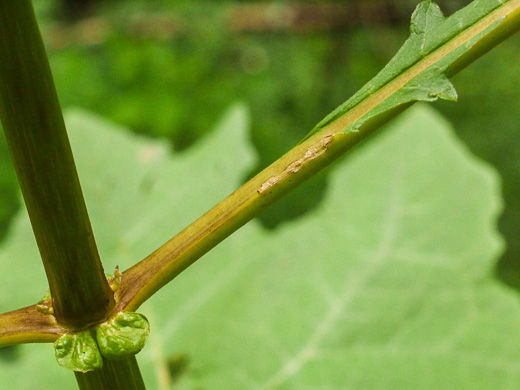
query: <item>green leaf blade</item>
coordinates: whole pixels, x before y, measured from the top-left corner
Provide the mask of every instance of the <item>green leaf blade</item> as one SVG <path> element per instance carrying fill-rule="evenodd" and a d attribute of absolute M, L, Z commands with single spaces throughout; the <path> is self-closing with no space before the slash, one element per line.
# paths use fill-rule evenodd
<path fill-rule="evenodd" d="M 325 205 L 309 216 L 274 232 L 267 232 L 254 222 L 243 228 L 169 284 L 141 308 L 154 327 L 146 346 L 138 357 L 148 388 L 300 389 L 309 387 L 405 389 L 474 388 L 506 389 L 517 385 L 519 376 L 520 310 L 515 296 L 491 278 L 493 266 L 504 247 L 494 225 L 501 206 L 498 177 L 490 168 L 475 160 L 457 140 L 439 115 L 423 106 L 416 106 L 374 141 L 358 148 L 351 158 L 339 164 L 333 173 Z M 239 126 L 248 121 L 235 112 L 234 119 L 188 155 L 171 157 L 156 143 L 122 133 L 111 125 L 82 113 L 69 126 L 72 140 L 86 147 L 77 150 L 76 156 L 95 230 L 111 235 L 100 237 L 100 249 L 107 269 L 129 266 L 157 244 L 157 234 L 169 235 L 182 228 L 186 220 L 203 211 L 238 185 L 248 165 L 254 162 L 244 129 Z M 22 388 L 20 380 L 33 381 L 24 388 L 51 387 L 69 380 L 64 369 L 51 376 L 24 378 L 20 373 L 46 361 L 44 352 L 34 354 L 25 346 L 17 366 L 0 361 L 0 381 Z M 143 191 L 143 179 L 153 177 L 153 185 Z M 208 153 L 215 150 L 231 148 L 234 153 Z M 203 182 L 193 179 L 193 171 L 205 176 Z M 95 144 L 102 148 L 92 159 Z M 30 263 L 32 258 L 23 258 L 17 264 Z M 154 164 L 142 164 L 145 155 Z M 112 194 L 100 191 L 111 187 Z M 179 173 L 190 167 L 184 177 Z"/>
<path fill-rule="evenodd" d="M 311 387 L 342 388 L 436 389 L 458 384 L 458 388 L 472 389 L 480 385 L 480 376 L 487 385 L 496 374 L 493 367 L 485 368 L 486 358 L 515 362 L 519 354 L 501 355 L 509 343 L 496 338 L 502 333 L 493 324 L 504 320 L 513 325 L 520 313 L 512 295 L 488 278 L 492 264 L 502 250 L 502 241 L 493 229 L 499 208 L 497 175 L 476 163 L 445 129 L 445 123 L 429 110 L 418 106 L 384 134 L 379 141 L 367 146 L 334 173 L 325 207 L 306 219 L 271 234 L 256 233 L 258 237 L 246 243 L 233 242 L 233 247 L 215 255 L 221 264 L 231 252 L 243 261 L 243 280 L 238 276 L 213 288 L 214 294 L 188 316 L 174 316 L 181 324 L 160 316 L 158 322 L 167 324 L 162 340 L 172 352 L 191 351 L 195 374 L 180 389 L 196 385 L 217 388 L 294 389 Z M 492 312 L 493 307 L 484 302 L 504 303 L 507 318 Z M 508 339 L 518 340 L 520 333 L 512 326 L 508 326 Z M 489 337 L 491 348 L 484 352 L 481 346 Z M 197 274 L 188 272 L 186 278 L 198 279 Z M 193 299 L 180 308 L 193 308 Z M 204 288 L 197 297 L 207 297 Z M 205 324 L 207 315 L 215 320 Z M 214 371 L 203 367 L 220 367 Z"/>

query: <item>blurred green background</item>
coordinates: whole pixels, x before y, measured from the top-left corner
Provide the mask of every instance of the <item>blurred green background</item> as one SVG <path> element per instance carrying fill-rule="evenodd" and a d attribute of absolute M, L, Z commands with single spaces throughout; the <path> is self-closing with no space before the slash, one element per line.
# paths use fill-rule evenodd
<path fill-rule="evenodd" d="M 205 135 L 232 102 L 243 101 L 249 106 L 252 116 L 252 139 L 261 157 L 257 167 L 249 176 L 267 165 L 293 146 L 322 118 L 345 100 L 380 70 L 395 53 L 408 35 L 409 18 L 418 0 L 309 1 L 305 2 L 282 1 L 73 0 L 34 0 L 35 5 L 48 51 L 62 107 L 80 106 L 126 126 L 135 132 L 169 139 L 174 150 L 180 153 Z M 459 135 L 474 153 L 496 167 L 502 176 L 506 206 L 499 227 L 509 247 L 499 264 L 496 272 L 505 283 L 520 287 L 520 143 L 518 135 L 520 118 L 520 71 L 520 41 L 517 36 L 510 39 L 457 76 L 454 81 L 460 96 L 459 104 L 440 102 L 435 105 L 453 124 Z M 325 172 L 259 217 L 267 228 L 275 228 L 283 222 L 297 217 L 320 203 L 327 181 Z M 0 237 L 5 237 L 10 219 L 20 205 L 17 184 L 3 136 L 0 140 Z M 447 15 L 471 1 L 444 0 L 439 2 Z"/>

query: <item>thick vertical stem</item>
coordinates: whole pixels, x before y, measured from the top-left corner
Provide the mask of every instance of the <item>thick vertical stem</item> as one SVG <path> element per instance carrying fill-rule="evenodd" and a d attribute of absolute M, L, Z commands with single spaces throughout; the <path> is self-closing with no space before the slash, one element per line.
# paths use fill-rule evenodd
<path fill-rule="evenodd" d="M 85 373 L 75 373 L 80 390 L 115 390 L 119 389 L 124 390 L 128 389 L 145 390 L 145 386 L 139 370 L 135 356 L 133 356 L 122 360 L 109 361 L 105 359 L 103 368 L 96 371 Z"/>
<path fill-rule="evenodd" d="M 0 116 L 13 159 L 49 283 L 58 322 L 64 326 L 79 327 L 101 320 L 113 305 L 113 295 L 104 275 L 82 193 L 62 115 L 45 51 L 30 0 L 0 0 Z"/>
<path fill-rule="evenodd" d="M 56 317 L 60 325 L 76 328 L 81 328 L 103 320 L 114 306 L 114 298 L 103 271 L 86 208 L 48 61 L 30 0 L 0 0 L 0 116 L 13 159 L 49 283 Z M 135 357 L 116 362 L 106 361 L 103 369 L 86 374 L 75 374 L 81 389 L 145 389 Z"/>

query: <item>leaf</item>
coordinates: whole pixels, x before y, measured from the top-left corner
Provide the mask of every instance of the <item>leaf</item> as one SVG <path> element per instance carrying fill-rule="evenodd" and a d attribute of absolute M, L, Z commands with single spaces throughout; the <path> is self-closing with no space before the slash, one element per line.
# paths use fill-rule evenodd
<path fill-rule="evenodd" d="M 79 372 L 87 372 L 102 368 L 103 366 L 103 361 L 99 350 L 95 340 L 89 331 L 80 331 L 80 332 L 64 334 L 54 344 L 56 359 L 59 365 L 65 368 Z"/>
<path fill-rule="evenodd" d="M 420 61 L 424 59 L 449 41 L 456 38 L 462 32 L 489 14 L 495 9 L 507 2 L 503 0 L 477 0 L 454 14 L 450 18 L 445 18 L 438 5 L 428 0 L 419 4 L 412 15 L 410 31 L 410 36 L 392 60 L 377 75 L 352 97 L 321 121 L 305 138 L 306 139 L 336 120 L 380 90 L 412 67 L 420 65 Z M 425 101 L 429 102 L 441 99 L 456 101 L 458 96 L 454 87 L 449 80 L 446 74 L 449 67 L 477 43 L 482 38 L 492 31 L 502 22 L 501 18 L 479 34 L 465 43 L 450 51 L 436 62 L 422 71 L 402 87 L 383 99 L 381 103 L 364 115 L 354 123 L 343 129 L 343 133 L 359 130 L 363 124 L 403 104 L 418 101 Z"/>
<path fill-rule="evenodd" d="M 158 351 L 153 356 L 189 355 L 192 365 L 176 388 L 240 389 L 373 388 L 417 389 L 462 388 L 506 388 L 506 383 L 517 383 L 519 353 L 515 350 L 520 334 L 516 328 L 520 313 L 515 297 L 489 277 L 492 264 L 501 251 L 501 242 L 493 229 L 498 209 L 497 179 L 490 171 L 474 161 L 446 130 L 446 124 L 437 115 L 423 107 L 417 107 L 387 130 L 384 136 L 364 148 L 334 172 L 325 206 L 312 215 L 273 233 L 245 232 L 218 249 L 214 259 L 197 264 L 166 290 L 150 301 L 148 316 L 164 330 L 152 334 L 150 342 Z M 199 293 L 182 302 L 178 299 L 197 284 L 204 286 Z M 167 306 L 176 313 L 173 317 L 165 310 Z"/>
<path fill-rule="evenodd" d="M 97 241 L 106 270 L 110 273 L 118 264 L 124 269 L 145 256 L 237 187 L 242 179 L 255 163 L 254 150 L 247 140 L 248 116 L 243 105 L 234 105 L 212 135 L 199 142 L 196 147 L 179 155 L 169 156 L 167 142 L 153 141 L 133 135 L 123 129 L 80 110 L 68 111 L 66 119 L 77 165 Z M 47 289 L 46 279 L 29 221 L 24 209 L 13 220 L 9 236 L 0 248 L 0 264 L 3 271 L 0 275 L 0 312 L 8 311 L 37 302 Z M 0 383 L 8 389 L 31 390 L 36 387 L 47 388 L 74 388 L 74 378 L 64 370 L 59 369 L 54 358 L 52 345 L 20 345 L 13 361 L 0 360 Z M 149 362 L 149 372 L 153 373 L 155 369 Z M 147 380 L 154 382 L 152 373 Z"/>
<path fill-rule="evenodd" d="M 520 379 L 520 309 L 516 296 L 493 280 L 491 270 L 503 248 L 495 228 L 500 202 L 497 174 L 469 155 L 440 116 L 424 106 L 416 106 L 388 127 L 387 131 L 334 168 L 325 205 L 310 215 L 271 233 L 253 222 L 237 232 L 158 293 L 141 308 L 152 324 L 152 334 L 138 358 L 149 389 L 310 389 L 364 389 L 517 388 Z M 89 114 L 77 111 L 67 115 L 71 139 L 100 250 L 107 269 L 130 266 L 239 185 L 242 175 L 255 163 L 246 135 L 247 121 L 243 108 L 235 106 L 215 133 L 184 154 L 169 156 L 164 144 L 133 136 Z M 69 387 L 73 379 L 63 370 L 53 369 L 42 346 L 23 346 L 17 364 L 0 361 L 0 382 L 18 389 Z M 35 248 L 31 257 L 18 257 L 10 250 L 30 241 L 30 230 L 14 229 L 0 257 L 14 259 L 17 269 L 25 269 L 38 262 Z M 12 284 L 31 283 L 22 273 L 4 273 L 1 277 Z M 42 294 L 21 289 L 19 299 L 32 303 Z"/>
<path fill-rule="evenodd" d="M 142 314 L 127 312 L 120 312 L 108 321 L 101 324 L 96 328 L 96 339 L 101 353 L 105 358 L 113 360 L 118 359 L 139 353 L 144 346 L 150 332 L 150 327 L 147 319 Z"/>

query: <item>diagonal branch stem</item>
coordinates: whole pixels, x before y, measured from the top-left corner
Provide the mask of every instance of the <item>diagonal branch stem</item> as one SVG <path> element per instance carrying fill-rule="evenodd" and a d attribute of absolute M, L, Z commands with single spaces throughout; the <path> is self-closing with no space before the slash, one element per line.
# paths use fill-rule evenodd
<path fill-rule="evenodd" d="M 459 48 L 478 37 L 491 26 L 500 21 L 499 25 L 491 32 L 482 36 L 471 48 L 448 67 L 447 74 L 451 76 L 498 44 L 520 28 L 520 0 L 511 0 L 504 3 L 403 72 L 346 113 L 297 146 L 241 187 L 231 195 L 143 260 L 125 272 L 121 287 L 121 299 L 116 310 L 134 310 L 161 288 L 207 252 L 274 202 L 364 140 L 389 120 L 410 106 L 412 103 L 403 104 L 368 121 L 356 132 L 343 133 L 342 130 L 352 125 L 395 94 L 409 82 L 420 74 L 441 61 Z"/>

